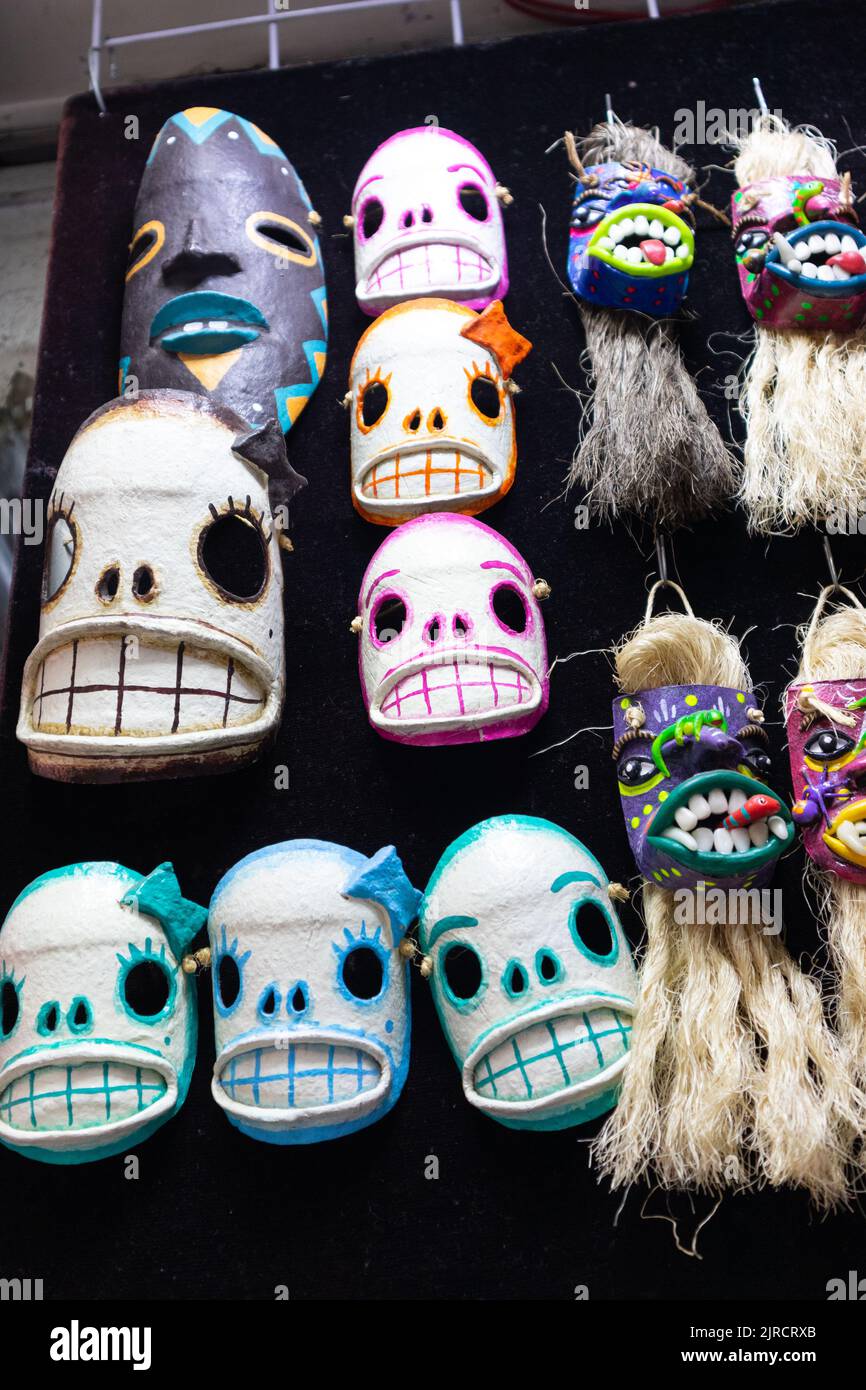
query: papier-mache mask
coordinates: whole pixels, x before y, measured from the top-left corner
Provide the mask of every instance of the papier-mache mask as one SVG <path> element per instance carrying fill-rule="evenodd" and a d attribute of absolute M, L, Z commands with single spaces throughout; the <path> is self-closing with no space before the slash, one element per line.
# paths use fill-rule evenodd
<path fill-rule="evenodd" d="M 351 1133 L 379 1120 L 398 1100 L 408 1071 L 410 1047 L 410 1007 L 407 964 L 398 947 L 416 915 L 420 894 L 410 885 L 394 847 L 386 847 L 370 858 L 337 844 L 299 839 L 263 848 L 238 862 L 217 885 L 210 906 L 209 928 L 213 982 L 216 1055 L 211 1093 L 230 1121 L 248 1137 L 282 1145 L 311 1143 Z"/>
<path fill-rule="evenodd" d="M 434 124 L 399 131 L 376 149 L 360 173 L 352 199 L 357 301 L 363 311 L 374 316 L 395 303 L 430 294 L 460 301 L 477 310 L 504 296 L 508 288 L 506 248 L 500 201 L 501 191 L 486 160 L 470 142 L 454 132 Z"/>
<path fill-rule="evenodd" d="M 737 189 L 732 197 L 732 236 L 742 295 L 753 318 L 767 328 L 850 332 L 858 327 L 866 314 L 866 235 L 861 231 L 849 181 L 837 178 L 792 175 L 769 177 Z"/>
<path fill-rule="evenodd" d="M 616 698 L 613 705 L 614 757 L 631 850 L 643 877 L 671 891 L 720 880 L 729 888 L 758 886 L 770 877 L 776 859 L 794 835 L 791 817 L 781 797 L 766 783 L 772 769 L 762 714 L 753 691 L 715 686 L 665 686 Z"/>
<path fill-rule="evenodd" d="M 90 861 L 45 873 L 26 887 L 13 904 L 0 933 L 2 1024 L 0 1028 L 0 1142 L 17 1152 L 45 1162 L 74 1164 L 102 1158 L 136 1147 L 176 1113 L 185 1100 L 195 1059 L 197 1017 L 192 979 L 180 965 L 185 950 L 206 919 L 206 910 L 183 898 L 170 863 L 162 865 L 147 878 L 116 863 Z"/>
<path fill-rule="evenodd" d="M 607 876 L 593 855 L 575 838 L 553 822 L 525 816 L 500 816 L 478 824 L 449 845 L 434 871 L 422 902 L 419 921 L 421 949 L 432 959 L 431 982 L 438 1015 L 459 1068 L 466 1100 L 487 1115 L 512 1128 L 551 1130 L 577 1125 L 611 1108 L 626 1060 L 636 1000 L 636 976 L 631 954 L 610 897 Z"/>
<path fill-rule="evenodd" d="M 568 271 L 572 287 L 580 298 L 594 305 L 633 310 L 656 317 L 667 317 L 679 307 L 687 290 L 689 272 L 694 260 L 694 217 L 688 205 L 689 185 L 671 174 L 639 162 L 610 162 L 588 166 L 575 186 L 569 242 Z"/>
<path fill-rule="evenodd" d="M 530 352 L 531 344 L 511 327 L 498 300 L 480 314 L 445 299 L 419 299 L 390 308 L 369 327 L 358 343 L 350 368 L 352 501 L 362 517 L 384 525 L 395 525 L 430 510 L 451 510 L 474 516 L 508 493 L 514 478 L 517 452 L 513 401 L 510 390 L 512 369 Z"/>
<path fill-rule="evenodd" d="M 393 530 L 376 552 L 363 578 L 354 628 L 360 635 L 359 665 L 364 702 L 372 728 L 389 740 L 420 745 L 458 744 L 515 736 L 531 730 L 547 708 L 549 689 L 545 632 L 537 596 L 549 592 L 543 580 L 534 580 L 524 558 L 500 534 L 475 519 L 438 512 L 417 518 Z"/>
<path fill-rule="evenodd" d="M 60 467 L 49 504 L 39 639 L 24 668 L 18 733 L 36 773 L 59 780 L 96 781 L 178 775 L 237 766 L 252 759 L 279 723 L 284 687 L 282 570 L 268 487 L 284 499 L 303 481 L 287 467 L 283 437 L 275 421 L 251 432 L 234 413 L 186 393 L 142 392 L 136 400 L 117 399 L 100 408 L 80 427 Z"/>
<path fill-rule="evenodd" d="M 313 226 L 319 224 L 301 180 L 280 147 L 251 121 L 212 107 L 193 107 L 171 116 L 157 136 L 138 193 L 126 280 L 121 339 L 120 386 L 131 375 L 139 387 L 198 392 L 230 407 L 253 426 L 275 417 L 288 432 L 317 386 L 325 364 L 327 341 L 326 292 L 320 247 Z"/>
<path fill-rule="evenodd" d="M 855 883 L 866 885 L 866 679 L 818 681 L 790 687 L 786 693 L 786 718 L 792 780 L 796 799 L 792 811 L 794 822 L 802 832 L 806 852 L 817 865 Z"/>

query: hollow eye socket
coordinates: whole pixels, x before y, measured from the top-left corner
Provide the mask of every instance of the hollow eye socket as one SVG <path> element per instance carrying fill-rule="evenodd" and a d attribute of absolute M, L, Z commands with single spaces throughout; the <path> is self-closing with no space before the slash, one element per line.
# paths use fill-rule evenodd
<path fill-rule="evenodd" d="M 621 762 L 618 769 L 618 779 L 620 783 L 628 787 L 637 786 L 650 779 L 658 770 L 650 758 L 639 755 L 630 755 Z"/>
<path fill-rule="evenodd" d="M 828 762 L 833 761 L 851 752 L 856 746 L 855 740 L 836 728 L 817 731 L 806 740 L 804 747 L 804 753 L 814 760 Z"/>
<path fill-rule="evenodd" d="M 296 223 L 280 214 L 265 212 L 258 214 L 251 214 L 246 223 L 247 232 L 253 243 L 280 259 L 304 265 L 314 265 L 317 258 L 316 244 L 312 237 Z"/>
<path fill-rule="evenodd" d="M 382 381 L 377 379 L 369 382 L 362 388 L 360 403 L 360 415 L 362 423 L 367 429 L 371 429 L 384 415 L 388 407 L 390 397 L 387 385 Z"/>
<path fill-rule="evenodd" d="M 11 1035 L 17 1023 L 20 1013 L 20 1006 L 18 989 L 12 979 L 6 978 L 0 986 L 0 1037 L 6 1039 Z"/>
<path fill-rule="evenodd" d="M 237 961 L 233 955 L 227 952 L 220 956 L 214 975 L 214 988 L 218 1003 L 224 1012 L 230 1010 L 238 1001 L 241 990 L 241 974 Z"/>
<path fill-rule="evenodd" d="M 127 272 L 134 270 L 144 258 L 149 251 L 156 245 L 158 237 L 154 228 L 145 228 L 134 239 L 130 247 L 127 266 Z"/>
<path fill-rule="evenodd" d="M 499 623 L 504 629 L 513 634 L 520 634 L 526 630 L 528 622 L 528 611 L 526 601 L 517 588 L 510 584 L 501 584 L 494 590 L 491 601 L 494 614 Z"/>
<path fill-rule="evenodd" d="M 167 968 L 158 960 L 140 960 L 128 969 L 123 978 L 122 989 L 123 999 L 131 1015 L 144 1020 L 156 1018 L 164 1012 L 171 998 L 172 986 Z"/>
<path fill-rule="evenodd" d="M 399 637 L 407 621 L 407 611 L 405 603 L 398 596 L 385 594 L 381 597 L 375 606 L 372 618 L 372 630 L 377 642 L 382 646 Z"/>
<path fill-rule="evenodd" d="M 265 589 L 268 576 L 268 564 L 266 544 L 260 527 L 246 517 L 234 512 L 230 512 L 217 518 L 206 526 L 200 535 L 198 553 L 200 567 L 226 600 L 241 602 L 258 598 Z"/>
<path fill-rule="evenodd" d="M 359 1000 L 370 1000 L 380 996 L 384 983 L 384 969 L 382 959 L 378 952 L 369 946 L 358 945 L 349 950 L 343 958 L 340 967 L 341 980 L 345 988 L 352 997 Z"/>
<path fill-rule="evenodd" d="M 370 197 L 365 202 L 358 217 L 358 225 L 364 240 L 368 240 L 375 235 L 380 228 L 384 219 L 384 207 L 381 201 L 375 197 Z"/>
<path fill-rule="evenodd" d="M 611 965 L 617 956 L 617 943 L 608 918 L 599 904 L 591 900 L 574 903 L 571 914 L 570 925 L 571 934 L 575 944 L 582 953 L 597 962 Z"/>
<path fill-rule="evenodd" d="M 481 415 L 487 420 L 492 422 L 500 417 L 502 406 L 500 391 L 496 384 L 491 378 L 484 375 L 478 375 L 473 378 L 470 387 L 470 396 L 473 404 Z"/>
<path fill-rule="evenodd" d="M 459 203 L 464 212 L 475 221 L 483 222 L 487 220 L 489 215 L 489 202 L 484 192 L 476 184 L 462 184 L 458 193 Z"/>
<path fill-rule="evenodd" d="M 454 999 L 464 1002 L 474 999 L 479 992 L 483 981 L 482 959 L 474 948 L 464 943 L 454 943 L 447 948 L 442 959 L 442 968 L 447 986 Z"/>
<path fill-rule="evenodd" d="M 75 529 L 65 516 L 58 514 L 52 519 L 46 545 L 42 592 L 42 602 L 46 603 L 55 598 L 69 577 L 74 564 L 77 542 L 77 534 Z"/>

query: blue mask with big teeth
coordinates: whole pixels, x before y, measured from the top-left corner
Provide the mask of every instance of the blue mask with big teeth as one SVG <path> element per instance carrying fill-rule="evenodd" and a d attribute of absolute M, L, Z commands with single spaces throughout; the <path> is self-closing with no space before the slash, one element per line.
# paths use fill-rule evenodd
<path fill-rule="evenodd" d="M 772 771 L 762 714 L 751 691 L 699 685 L 662 687 L 616 698 L 613 707 L 614 749 L 620 795 L 633 855 L 644 878 L 672 891 L 721 880 L 727 888 L 759 886 L 770 878 L 775 860 L 793 837 L 792 819 L 780 796 L 766 782 Z"/>
<path fill-rule="evenodd" d="M 685 183 L 664 171 L 639 163 L 610 162 L 587 166 L 576 186 L 571 222 L 568 262 L 569 279 L 576 294 L 587 303 L 611 308 L 630 309 L 656 317 L 667 317 L 679 307 L 685 295 L 694 255 L 694 220 L 688 204 L 693 196 Z"/>

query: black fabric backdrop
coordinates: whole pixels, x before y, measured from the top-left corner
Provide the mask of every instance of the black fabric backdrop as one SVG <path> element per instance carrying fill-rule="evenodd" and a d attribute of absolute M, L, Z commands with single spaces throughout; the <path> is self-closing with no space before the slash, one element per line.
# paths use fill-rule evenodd
<path fill-rule="evenodd" d="M 846 149 L 866 139 L 866 113 L 852 104 L 861 89 L 866 13 L 848 0 L 797 2 L 693 18 L 561 32 L 476 47 L 267 73 L 211 77 L 112 93 L 105 119 L 86 95 L 66 108 L 28 481 L 40 497 L 81 420 L 114 393 L 124 267 L 135 193 L 151 141 L 167 115 L 192 103 L 229 107 L 263 126 L 294 159 L 323 218 L 332 332 L 326 377 L 290 440 L 292 463 L 311 480 L 295 509 L 295 554 L 285 557 L 288 693 L 279 745 L 251 770 L 218 778 L 111 787 L 62 786 L 32 777 L 14 734 L 21 669 L 38 631 L 39 547 L 19 547 L 0 738 L 0 780 L 6 812 L 0 910 L 38 872 L 81 859 L 116 859 L 143 872 L 170 857 L 187 894 L 205 903 L 219 876 L 249 850 L 292 836 L 321 836 L 368 852 L 394 841 L 415 883 L 423 886 L 445 845 L 480 818 L 509 811 L 548 816 L 585 838 L 615 880 L 633 875 L 604 733 L 587 734 L 544 756 L 530 756 L 583 727 L 610 725 L 610 678 L 604 656 L 579 657 L 554 672 L 550 713 L 529 738 L 477 747 L 416 751 L 383 742 L 367 726 L 358 686 L 355 639 L 348 630 L 364 565 L 386 533 L 356 517 L 348 500 L 348 419 L 340 408 L 351 351 L 366 321 L 354 305 L 351 243 L 341 227 L 360 164 L 384 137 L 431 114 L 476 142 L 516 198 L 506 215 L 512 283 L 506 309 L 536 348 L 519 372 L 519 468 L 514 491 L 484 518 L 507 535 L 554 589 L 545 611 L 551 656 L 604 647 L 639 620 L 653 559 L 622 529 L 574 529 L 575 496 L 559 495 L 578 429 L 579 403 L 555 375 L 582 387 L 579 314 L 557 285 L 542 255 L 539 203 L 547 209 L 551 255 L 563 267 L 571 191 L 563 152 L 543 153 L 566 125 L 583 132 L 602 115 L 605 91 L 621 117 L 659 126 L 670 141 L 677 108 L 752 106 L 751 74 L 760 73 L 769 103 L 795 122 L 812 121 Z M 466 1105 L 424 981 L 414 974 L 413 1060 L 403 1099 L 384 1121 L 350 1139 L 293 1151 L 253 1143 L 232 1129 L 209 1097 L 213 1053 L 209 978 L 199 982 L 201 1034 L 197 1066 L 185 1109 L 140 1150 L 141 1178 L 125 1180 L 121 1158 L 82 1168 L 49 1168 L 0 1151 L 0 1273 L 44 1278 L 46 1298 L 270 1298 L 281 1283 L 297 1298 L 564 1298 L 585 1283 L 592 1298 L 825 1298 L 826 1281 L 856 1266 L 866 1233 L 860 1213 L 817 1219 L 802 1196 L 779 1192 L 726 1200 L 701 1237 L 702 1263 L 676 1253 L 667 1223 L 640 1220 L 643 1193 L 632 1195 L 614 1228 L 619 1199 L 598 1186 L 587 1165 L 586 1130 L 544 1135 L 508 1132 Z M 698 613 L 727 620 L 748 637 L 754 681 L 768 687 L 772 712 L 794 652 L 794 629 L 826 575 L 819 537 L 750 542 L 740 518 L 730 515 L 675 538 L 676 566 Z M 750 323 L 739 298 L 727 229 L 705 219 L 681 343 L 719 424 L 728 429 L 724 378 L 738 369 Z M 780 869 L 791 949 L 812 952 L 818 943 L 795 852 Z M 866 540 L 857 536 L 834 542 L 846 578 L 856 578 L 866 560 Z M 725 206 L 733 178 L 712 170 L 705 195 Z M 717 145 L 684 151 L 704 166 L 728 161 Z M 274 764 L 290 766 L 290 790 L 274 790 Z M 861 189 L 866 185 L 866 156 L 846 158 Z M 777 781 L 786 782 L 786 760 L 776 724 Z M 574 790 L 575 764 L 589 766 L 589 790 Z M 439 1157 L 439 1181 L 424 1179 L 425 1156 Z M 126 116 L 139 117 L 140 138 L 125 139 Z M 630 907 L 623 917 L 636 943 L 641 923 Z M 689 1227 L 688 1203 L 672 1203 Z"/>

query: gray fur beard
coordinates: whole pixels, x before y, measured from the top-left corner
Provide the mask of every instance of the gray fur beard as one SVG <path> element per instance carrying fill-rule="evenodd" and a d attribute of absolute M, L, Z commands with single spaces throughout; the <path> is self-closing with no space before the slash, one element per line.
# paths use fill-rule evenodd
<path fill-rule="evenodd" d="M 653 516 L 654 531 L 668 531 L 703 517 L 735 490 L 736 465 L 684 364 L 670 323 L 623 311 L 579 304 L 591 363 L 590 382 L 593 392 L 591 421 L 582 434 L 572 462 L 570 482 L 584 485 L 591 510 L 608 521 L 625 512 Z M 637 161 L 668 171 L 685 182 L 694 183 L 694 172 L 684 159 L 663 147 L 654 132 L 618 122 L 598 124 L 579 147 L 584 164 Z"/>

